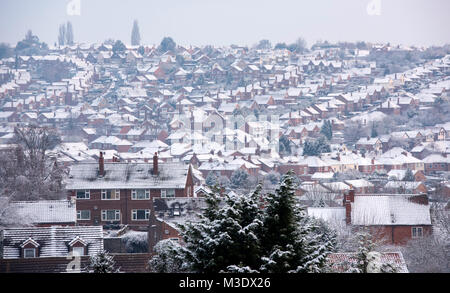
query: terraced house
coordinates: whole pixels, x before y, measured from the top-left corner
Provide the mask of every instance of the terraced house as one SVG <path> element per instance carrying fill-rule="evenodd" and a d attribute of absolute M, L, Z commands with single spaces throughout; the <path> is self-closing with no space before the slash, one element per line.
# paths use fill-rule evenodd
<path fill-rule="evenodd" d="M 121 225 L 128 225 L 131 229 L 142 230 L 147 229 L 152 208 L 152 199 L 157 198 L 186 197 L 193 197 L 193 180 L 191 166 L 180 163 L 160 163 L 156 152 L 153 158 L 153 163 L 131 163 L 117 162 L 105 163 L 101 152 L 98 163 L 81 163 L 71 167 L 66 186 L 70 198 L 76 198 L 77 221 L 78 225 L 102 225 L 106 227 L 117 227 Z"/>

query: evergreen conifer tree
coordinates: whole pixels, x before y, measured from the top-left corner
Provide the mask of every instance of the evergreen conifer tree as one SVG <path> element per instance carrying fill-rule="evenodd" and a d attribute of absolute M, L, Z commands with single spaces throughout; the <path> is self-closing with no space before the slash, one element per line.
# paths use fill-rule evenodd
<path fill-rule="evenodd" d="M 138 24 L 137 20 L 134 20 L 133 25 L 131 36 L 131 45 L 134 46 L 139 46 L 141 38 L 140 37 L 140 33 Z"/>
<path fill-rule="evenodd" d="M 101 252 L 94 256 L 90 257 L 90 266 L 89 272 L 94 273 L 118 273 L 120 269 L 115 269 L 115 264 L 114 257 L 109 254 L 109 253 L 105 251 L 101 251 Z"/>

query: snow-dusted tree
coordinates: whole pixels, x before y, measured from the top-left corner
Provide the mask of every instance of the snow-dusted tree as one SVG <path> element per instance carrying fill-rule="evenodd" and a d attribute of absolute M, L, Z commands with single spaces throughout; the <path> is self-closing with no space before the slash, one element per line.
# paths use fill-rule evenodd
<path fill-rule="evenodd" d="M 346 122 L 345 125 L 344 132 L 343 130 L 344 136 L 344 140 L 347 145 L 354 145 L 361 137 L 366 136 L 367 131 L 366 130 L 362 124 L 360 120 L 354 121 L 349 120 L 351 121 Z"/>
<path fill-rule="evenodd" d="M 280 173 L 274 171 L 270 171 L 263 179 L 269 181 L 269 183 L 274 185 L 279 183 L 280 181 L 281 176 Z"/>
<path fill-rule="evenodd" d="M 59 27 L 58 42 L 59 46 L 64 46 L 66 43 L 66 28 L 64 24 L 61 24 Z"/>
<path fill-rule="evenodd" d="M 125 248 L 127 253 L 144 253 L 148 252 L 148 236 L 147 232 L 130 231 L 123 235 L 123 236 L 121 240 L 125 244 Z"/>
<path fill-rule="evenodd" d="M 72 25 L 70 21 L 68 21 L 66 27 L 66 35 L 65 33 L 66 40 L 66 44 L 69 45 L 73 45 L 74 43 L 74 36 L 73 29 Z"/>
<path fill-rule="evenodd" d="M 284 175 L 280 186 L 274 194 L 268 194 L 265 199 L 267 202 L 263 220 L 263 232 L 260 240 L 262 244 L 264 257 L 262 259 L 263 263 L 260 269 L 263 272 L 275 273 L 298 272 L 320 272 L 325 265 L 325 261 L 327 254 L 331 251 L 334 244 L 328 241 L 324 244 L 321 240 L 334 237 L 330 235 L 325 236 L 318 232 L 320 230 L 317 222 L 308 217 L 304 207 L 298 207 L 295 198 L 295 191 L 292 179 L 294 175 L 292 171 Z"/>
<path fill-rule="evenodd" d="M 131 45 L 135 46 L 139 46 L 140 44 L 140 33 L 138 24 L 137 20 L 134 20 L 133 25 L 131 36 Z"/>
<path fill-rule="evenodd" d="M 346 272 L 351 273 L 393 273 L 397 272 L 397 267 L 390 263 L 383 263 L 381 260 L 381 253 L 375 250 L 375 248 L 377 245 L 373 240 L 373 235 L 366 232 L 359 232 L 356 236 L 359 242 L 359 246 L 356 255 L 356 262 L 347 264 L 348 267 Z"/>
<path fill-rule="evenodd" d="M 215 190 L 206 197 L 207 207 L 203 213 L 199 222 L 180 225 L 181 234 L 186 248 L 181 252 L 184 256 L 185 261 L 189 264 L 188 266 L 192 272 L 209 273 L 245 271 L 249 272 L 255 270 L 260 265 L 260 242 L 258 237 L 260 228 L 262 224 L 260 217 L 262 210 L 259 205 L 261 187 L 259 185 L 256 190 L 250 195 L 225 195 L 222 199 Z"/>
<path fill-rule="evenodd" d="M 189 252 L 184 251 L 184 248 L 178 243 L 174 241 L 169 239 L 165 239 L 160 241 L 156 244 L 154 249 L 155 255 L 150 259 L 149 264 L 149 268 L 150 272 L 157 273 L 184 273 L 189 272 L 189 264 L 185 260 L 184 255 Z"/>
<path fill-rule="evenodd" d="M 29 218 L 20 215 L 17 211 L 17 209 L 9 202 L 11 201 L 9 197 L 0 197 L 0 230 L 4 228 L 21 226 L 28 226 L 32 225 L 32 224 Z"/>
<path fill-rule="evenodd" d="M 322 186 L 318 184 L 312 184 L 307 187 L 307 192 L 305 192 L 304 197 L 310 201 L 312 202 L 312 207 L 316 207 L 335 206 L 339 193 L 332 190 L 331 191 L 325 190 L 326 189 Z M 333 186 L 332 184 L 331 189 Z"/>
<path fill-rule="evenodd" d="M 331 122 L 329 120 L 325 120 L 321 128 L 320 133 L 324 135 L 328 140 L 331 140 L 332 138 L 332 131 L 333 133 Z"/>
<path fill-rule="evenodd" d="M 303 155 L 312 156 L 318 156 L 322 153 L 330 152 L 331 151 L 330 146 L 326 140 L 324 136 L 320 136 L 318 139 L 314 140 L 307 140 L 304 142 L 303 149 Z"/>
<path fill-rule="evenodd" d="M 56 199 L 61 198 L 65 193 L 62 182 L 62 178 L 64 171 L 57 163 L 56 158 L 52 158 L 48 155 L 48 151 L 54 148 L 60 141 L 60 136 L 54 131 L 49 129 L 31 125 L 26 127 L 20 128 L 16 127 L 15 132 L 14 141 L 17 147 L 1 154 L 0 175 L 0 192 L 14 200 L 23 200 Z"/>
<path fill-rule="evenodd" d="M 249 175 L 246 171 L 241 169 L 236 169 L 232 174 L 230 178 L 230 186 L 233 188 L 241 188 L 245 187 L 248 183 Z"/>
<path fill-rule="evenodd" d="M 402 181 L 415 181 L 414 175 L 413 174 L 411 170 L 412 169 L 407 168 L 407 169 L 403 178 Z"/>
<path fill-rule="evenodd" d="M 215 171 L 210 171 L 207 176 L 205 181 L 208 186 L 216 186 L 214 185 L 218 184 L 218 176 Z"/>
<path fill-rule="evenodd" d="M 371 132 L 371 137 L 374 138 L 378 136 L 378 132 L 376 127 L 376 123 L 374 122 L 372 123 Z"/>
<path fill-rule="evenodd" d="M 114 257 L 108 253 L 109 252 L 103 250 L 96 255 L 91 256 L 90 258 L 90 262 L 88 270 L 89 273 L 118 273 L 120 272 L 120 268 L 115 268 L 115 264 Z"/>
<path fill-rule="evenodd" d="M 450 273 L 449 250 L 449 237 L 438 237 L 434 235 L 431 235 L 426 237 L 417 239 L 410 240 L 402 250 L 403 255 L 409 271 L 412 273 Z"/>

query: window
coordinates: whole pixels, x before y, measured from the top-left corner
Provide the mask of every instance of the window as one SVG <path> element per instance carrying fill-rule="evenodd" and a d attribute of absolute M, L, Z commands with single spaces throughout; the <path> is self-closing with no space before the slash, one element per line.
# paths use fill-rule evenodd
<path fill-rule="evenodd" d="M 77 220 L 90 220 L 90 210 L 78 210 L 77 213 Z"/>
<path fill-rule="evenodd" d="M 132 210 L 132 220 L 139 221 L 144 221 L 149 219 L 150 211 L 149 209 L 144 209 L 146 210 Z"/>
<path fill-rule="evenodd" d="M 73 255 L 76 255 L 80 256 L 85 255 L 84 250 L 85 252 L 85 248 L 83 247 L 73 247 L 72 250 L 73 251 Z"/>
<path fill-rule="evenodd" d="M 24 258 L 35 258 L 36 256 L 36 249 L 34 248 L 25 248 L 24 251 Z"/>
<path fill-rule="evenodd" d="M 108 189 L 106 190 L 102 190 L 102 200 L 120 200 L 120 190 L 118 189 Z"/>
<path fill-rule="evenodd" d="M 150 199 L 150 190 L 146 189 L 136 189 L 132 190 L 132 199 L 135 200 L 141 200 Z"/>
<path fill-rule="evenodd" d="M 423 231 L 422 227 L 412 227 L 412 238 L 419 238 L 423 237 Z"/>
<path fill-rule="evenodd" d="M 164 198 L 169 197 L 167 198 L 171 197 L 175 197 L 175 189 L 162 189 L 161 192 L 161 197 Z"/>
<path fill-rule="evenodd" d="M 90 199 L 90 190 L 77 190 L 76 193 L 76 198 L 79 199 Z"/>
<path fill-rule="evenodd" d="M 102 210 L 102 221 L 119 221 L 120 219 L 120 210 Z"/>

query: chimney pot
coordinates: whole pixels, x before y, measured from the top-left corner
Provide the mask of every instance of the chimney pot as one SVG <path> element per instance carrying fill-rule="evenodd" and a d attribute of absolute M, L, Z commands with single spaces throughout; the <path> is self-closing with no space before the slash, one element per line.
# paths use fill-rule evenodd
<path fill-rule="evenodd" d="M 99 163 L 99 176 L 104 176 L 104 161 L 103 152 L 100 152 Z"/>
<path fill-rule="evenodd" d="M 158 174 L 158 155 L 156 151 L 153 157 L 153 174 L 156 175 Z"/>

